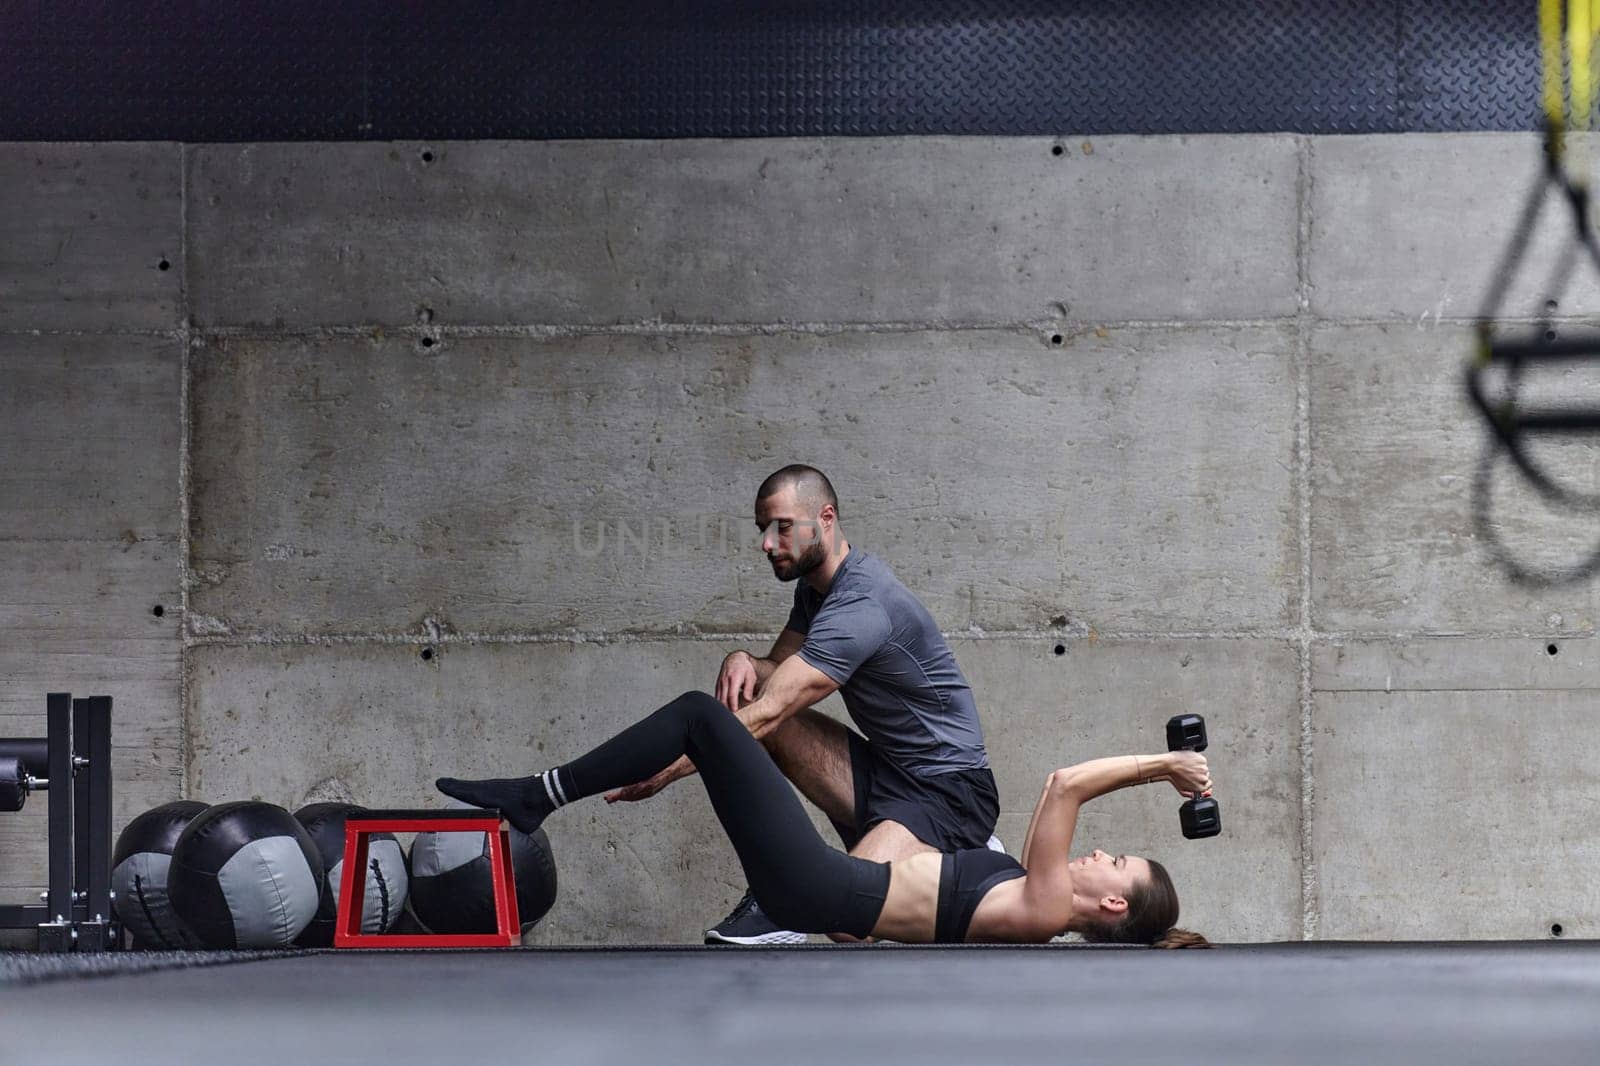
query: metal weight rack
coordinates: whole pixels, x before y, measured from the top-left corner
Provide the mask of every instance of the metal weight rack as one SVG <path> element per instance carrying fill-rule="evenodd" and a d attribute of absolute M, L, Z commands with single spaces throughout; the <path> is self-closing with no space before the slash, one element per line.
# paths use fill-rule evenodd
<path fill-rule="evenodd" d="M 48 793 L 49 886 L 38 904 L 0 905 L 0 929 L 38 929 L 38 950 L 51 952 L 116 950 L 122 938 L 111 906 L 111 696 L 74 699 L 67 692 L 47 695 L 47 735 L 43 738 L 0 738 L 0 814 L 21 810 L 30 792 Z"/>

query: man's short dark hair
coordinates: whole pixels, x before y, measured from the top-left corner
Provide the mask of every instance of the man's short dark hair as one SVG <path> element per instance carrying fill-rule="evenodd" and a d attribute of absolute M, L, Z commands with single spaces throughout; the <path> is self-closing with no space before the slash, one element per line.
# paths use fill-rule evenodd
<path fill-rule="evenodd" d="M 757 500 L 771 496 L 786 488 L 792 488 L 800 500 L 806 502 L 811 510 L 819 511 L 825 504 L 831 504 L 837 513 L 839 509 L 837 496 L 831 482 L 819 469 L 803 464 L 791 464 L 773 473 L 764 480 L 757 492 Z"/>

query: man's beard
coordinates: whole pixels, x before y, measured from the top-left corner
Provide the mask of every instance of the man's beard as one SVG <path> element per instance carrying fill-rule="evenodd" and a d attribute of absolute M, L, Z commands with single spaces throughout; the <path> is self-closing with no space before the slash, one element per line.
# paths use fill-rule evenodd
<path fill-rule="evenodd" d="M 786 562 L 771 560 L 775 574 L 781 581 L 788 582 L 804 576 L 819 567 L 827 558 L 826 549 L 820 541 L 809 546 L 799 555 Z"/>

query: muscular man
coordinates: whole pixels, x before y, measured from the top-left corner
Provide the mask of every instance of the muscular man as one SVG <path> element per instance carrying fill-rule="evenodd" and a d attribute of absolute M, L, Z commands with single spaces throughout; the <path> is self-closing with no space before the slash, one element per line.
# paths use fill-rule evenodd
<path fill-rule="evenodd" d="M 715 694 L 761 740 L 784 775 L 830 819 L 851 855 L 874 862 L 894 862 L 922 852 L 983 848 L 991 839 L 999 808 L 973 694 L 932 616 L 882 560 L 849 545 L 840 524 L 838 499 L 829 480 L 815 468 L 792 464 L 771 475 L 758 489 L 755 512 L 763 549 L 779 581 L 798 581 L 789 621 L 765 658 L 736 650 L 722 662 Z M 730 915 L 706 934 L 707 943 L 766 944 L 800 942 L 805 936 L 777 927 L 748 892 Z M 859 734 L 812 708 L 837 689 Z M 682 761 L 667 772 L 676 777 L 691 769 Z M 614 798 L 635 798 L 625 789 Z"/>

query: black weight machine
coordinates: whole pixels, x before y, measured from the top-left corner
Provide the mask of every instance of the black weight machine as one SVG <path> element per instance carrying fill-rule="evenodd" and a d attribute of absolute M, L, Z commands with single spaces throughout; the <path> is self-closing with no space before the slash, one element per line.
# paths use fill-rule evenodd
<path fill-rule="evenodd" d="M 37 929 L 39 950 L 52 952 L 116 950 L 121 944 L 120 928 L 113 913 L 110 886 L 111 862 L 111 696 L 74 699 L 67 692 L 47 695 L 46 738 L 0 738 L 0 813 L 21 811 L 31 792 L 48 792 L 49 885 L 38 904 L 0 905 L 0 929 Z"/>

